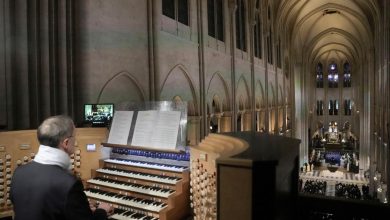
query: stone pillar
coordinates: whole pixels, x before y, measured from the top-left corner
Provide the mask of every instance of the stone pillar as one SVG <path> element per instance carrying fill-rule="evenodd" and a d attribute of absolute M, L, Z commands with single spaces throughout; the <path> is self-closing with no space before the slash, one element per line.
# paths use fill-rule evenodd
<path fill-rule="evenodd" d="M 199 116 L 188 116 L 187 127 L 187 137 L 188 145 L 193 146 L 197 146 L 200 141 L 201 137 L 200 132 L 200 123 L 201 117 Z"/>
<path fill-rule="evenodd" d="M 232 131 L 231 120 L 231 114 L 227 114 L 225 112 L 223 116 L 221 116 L 220 121 L 220 126 L 219 128 L 220 132 L 230 132 Z"/>

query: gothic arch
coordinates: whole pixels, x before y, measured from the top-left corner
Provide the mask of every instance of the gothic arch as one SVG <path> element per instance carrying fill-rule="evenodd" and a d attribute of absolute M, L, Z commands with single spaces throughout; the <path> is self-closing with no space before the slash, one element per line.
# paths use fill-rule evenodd
<path fill-rule="evenodd" d="M 164 80 L 160 90 L 160 95 L 159 100 L 170 100 L 180 94 L 180 98 L 184 101 L 187 101 L 188 105 L 188 110 L 194 111 L 190 114 L 194 115 L 198 115 L 197 98 L 195 90 L 193 85 L 194 85 L 187 70 L 184 65 L 178 64 L 171 69 Z"/>
<path fill-rule="evenodd" d="M 145 102 L 145 94 L 140 85 L 134 76 L 130 73 L 126 71 L 121 71 L 121 72 L 114 74 L 103 86 L 99 93 L 97 99 L 97 103 L 103 103 L 107 102 L 117 104 L 124 102 L 134 101 L 137 102 Z"/>
<path fill-rule="evenodd" d="M 265 106 L 265 104 L 264 89 L 263 85 L 260 80 L 257 80 L 255 88 L 256 105 L 256 108 L 258 108 L 257 105 L 259 105 L 259 108 L 264 108 Z"/>
<path fill-rule="evenodd" d="M 242 74 L 238 80 L 236 90 L 236 100 L 238 100 L 242 99 L 244 105 L 244 109 L 250 109 L 250 105 L 251 106 L 248 100 L 249 100 L 250 94 L 248 84 L 244 76 Z M 239 103 L 238 101 L 237 103 Z"/>
<path fill-rule="evenodd" d="M 220 101 L 220 107 L 221 112 L 230 110 L 230 99 L 229 90 L 226 82 L 222 77 L 220 72 L 215 72 L 212 76 L 207 86 L 206 97 L 206 103 L 211 104 L 215 96 L 217 96 Z"/>

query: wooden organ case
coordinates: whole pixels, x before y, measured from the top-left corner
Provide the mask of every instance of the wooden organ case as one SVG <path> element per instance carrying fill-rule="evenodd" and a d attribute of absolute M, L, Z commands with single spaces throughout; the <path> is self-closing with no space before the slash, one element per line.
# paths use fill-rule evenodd
<path fill-rule="evenodd" d="M 85 193 L 91 202 L 107 202 L 113 205 L 115 209 L 111 219 L 153 219 L 169 220 L 184 219 L 190 214 L 189 199 L 189 151 L 163 151 L 149 150 L 127 146 L 104 143 L 103 145 L 109 147 L 113 147 L 109 158 L 100 160 L 100 164 L 98 169 L 92 171 L 92 178 L 86 181 Z"/>
<path fill-rule="evenodd" d="M 293 219 L 293 208 L 298 191 L 298 170 L 299 140 L 283 137 L 254 132 L 235 132 L 237 133 L 210 134 L 197 146 L 191 148 L 191 205 L 194 210 L 194 219 L 221 219 L 225 220 L 236 219 Z"/>

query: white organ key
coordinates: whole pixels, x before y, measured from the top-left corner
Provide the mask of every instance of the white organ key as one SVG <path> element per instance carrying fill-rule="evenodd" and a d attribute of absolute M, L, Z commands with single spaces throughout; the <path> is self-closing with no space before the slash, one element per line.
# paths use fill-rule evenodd
<path fill-rule="evenodd" d="M 150 195 L 155 196 L 166 198 L 170 197 L 168 196 L 174 193 L 174 191 L 172 190 L 163 189 L 156 187 L 146 186 L 138 184 L 127 183 L 125 182 L 115 181 L 108 179 L 98 178 L 94 178 L 96 179 L 91 179 L 86 182 L 90 183 L 106 186 L 114 188 L 126 190 Z"/>
<path fill-rule="evenodd" d="M 105 162 L 119 164 L 134 166 L 138 167 L 154 169 L 170 171 L 177 172 L 182 172 L 188 169 L 188 167 L 184 167 L 171 165 L 161 164 L 146 162 L 137 161 L 121 159 L 106 159 Z"/>
<path fill-rule="evenodd" d="M 101 169 L 97 169 L 97 172 L 114 175 L 139 179 L 146 180 L 163 183 L 172 184 L 176 184 L 180 179 L 180 178 L 164 176 L 162 176 L 150 174 L 136 172 L 121 170 L 114 169 L 100 168 Z"/>
<path fill-rule="evenodd" d="M 131 206 L 137 208 L 146 210 L 154 212 L 159 212 L 167 206 L 167 204 L 158 202 L 155 202 L 150 200 L 138 198 L 135 197 L 122 195 L 114 193 L 107 192 L 100 190 L 92 189 L 88 189 L 84 191 L 88 197 L 89 197 L 102 200 L 127 206 Z"/>
<path fill-rule="evenodd" d="M 123 220 L 141 220 L 139 219 L 146 220 L 157 220 L 159 219 L 151 216 L 147 216 L 141 213 L 139 213 L 132 211 L 119 209 L 115 209 L 114 212 L 114 214 L 110 216 L 110 219 Z"/>

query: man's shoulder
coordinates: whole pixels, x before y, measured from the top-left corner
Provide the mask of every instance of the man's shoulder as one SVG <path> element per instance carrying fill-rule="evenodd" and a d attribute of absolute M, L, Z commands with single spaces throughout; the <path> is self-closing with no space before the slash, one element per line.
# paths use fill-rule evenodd
<path fill-rule="evenodd" d="M 60 170 L 58 166 L 48 165 L 39 163 L 33 160 L 32 161 L 17 167 L 15 171 L 16 173 L 16 171 L 33 170 Z"/>
<path fill-rule="evenodd" d="M 56 178 L 60 178 L 62 182 L 65 179 L 73 183 L 76 179 L 76 177 L 66 170 L 65 170 L 59 166 L 55 165 L 51 165 L 43 164 L 33 161 L 32 161 L 28 163 L 23 165 L 16 168 L 15 173 L 15 174 L 19 174 L 22 175 L 28 173 L 30 174 L 35 173 L 34 175 L 41 176 L 50 176 Z"/>
<path fill-rule="evenodd" d="M 34 170 L 37 164 L 33 161 L 29 162 L 25 164 L 19 165 L 21 166 L 16 167 L 15 172 L 15 173 L 22 172 L 29 172 L 30 170 Z"/>

